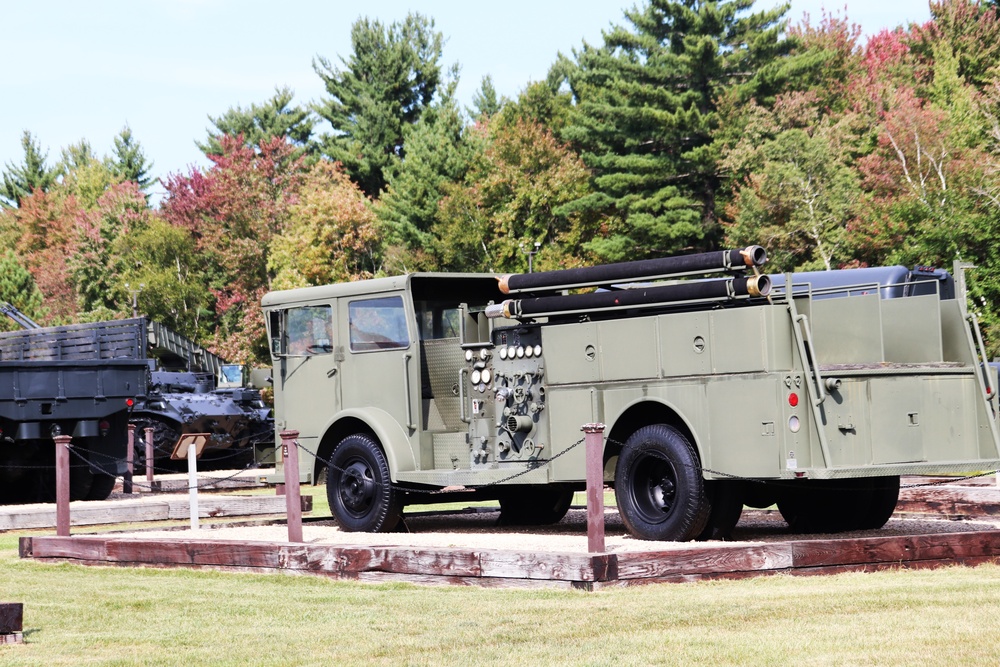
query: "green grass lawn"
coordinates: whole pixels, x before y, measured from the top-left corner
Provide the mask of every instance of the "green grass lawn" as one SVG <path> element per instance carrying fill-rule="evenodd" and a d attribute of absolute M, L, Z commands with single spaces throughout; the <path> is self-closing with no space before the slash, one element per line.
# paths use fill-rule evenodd
<path fill-rule="evenodd" d="M 1000 663 L 1000 566 L 811 577 L 773 576 L 746 580 L 643 586 L 592 593 L 343 583 L 312 576 L 260 575 L 206 571 L 96 567 L 21 561 L 17 556 L 17 536 L 0 534 L 0 601 L 24 603 L 25 645 L 0 647 L 0 665 L 286 665 L 557 664 L 628 665 L 662 664 L 761 665 L 972 665 Z"/>

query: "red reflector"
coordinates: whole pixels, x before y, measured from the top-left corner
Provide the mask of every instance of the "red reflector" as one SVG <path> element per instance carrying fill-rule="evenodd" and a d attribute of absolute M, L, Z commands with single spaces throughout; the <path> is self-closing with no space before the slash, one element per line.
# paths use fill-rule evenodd
<path fill-rule="evenodd" d="M 102 420 L 99 424 L 99 428 L 101 429 L 105 429 L 105 430 L 110 428 L 110 424 L 107 420 Z"/>
<path fill-rule="evenodd" d="M 799 399 L 798 395 L 795 393 L 790 393 L 788 399 L 789 404 L 791 407 L 795 407 L 798 405 Z"/>
<path fill-rule="evenodd" d="M 126 404 L 128 407 L 132 407 L 134 405 L 134 401 L 132 398 L 128 398 L 127 400 L 126 398 Z"/>

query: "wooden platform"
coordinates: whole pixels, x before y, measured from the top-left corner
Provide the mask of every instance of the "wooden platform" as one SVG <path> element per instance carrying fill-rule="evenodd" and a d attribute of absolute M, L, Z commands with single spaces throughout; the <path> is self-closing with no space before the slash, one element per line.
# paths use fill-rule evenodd
<path fill-rule="evenodd" d="M 589 554 L 581 553 L 525 552 L 455 548 L 373 547 L 322 544 L 230 541 L 190 538 L 171 540 L 101 536 L 21 537 L 20 557 L 104 565 L 203 568 L 263 572 L 310 573 L 334 578 L 372 582 L 405 581 L 413 583 L 519 587 L 554 587 L 590 590 L 613 586 L 723 578 L 739 578 L 780 573 L 801 575 L 900 568 L 930 568 L 946 565 L 1000 562 L 1000 530 L 901 537 L 872 537 L 849 539 L 799 539 L 775 543 L 698 545 L 667 551 Z"/>
<path fill-rule="evenodd" d="M 940 485 L 902 489 L 896 509 L 896 513 L 914 513 L 953 517 L 973 517 L 1000 516 L 1000 491 L 995 484 L 974 486 Z"/>

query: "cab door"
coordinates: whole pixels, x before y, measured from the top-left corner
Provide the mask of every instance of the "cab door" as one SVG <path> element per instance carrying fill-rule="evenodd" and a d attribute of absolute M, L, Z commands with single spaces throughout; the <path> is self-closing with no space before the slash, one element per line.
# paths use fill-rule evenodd
<path fill-rule="evenodd" d="M 377 407 L 390 414 L 409 436 L 413 436 L 416 430 L 413 386 L 417 382 L 418 362 L 415 358 L 413 336 L 409 324 L 412 320 L 402 293 L 376 296 L 369 295 L 341 299 L 339 317 L 348 323 L 348 338 L 345 351 L 343 408 L 347 409 Z"/>
<path fill-rule="evenodd" d="M 342 406 L 341 395 L 340 361 L 343 357 L 343 342 L 337 340 L 337 305 L 333 302 L 292 307 L 271 313 L 270 325 L 272 345 L 277 352 L 274 356 L 276 390 L 275 395 L 275 414 L 283 417 L 276 431 L 291 429 L 299 431 L 299 444 L 309 452 L 316 453 L 322 431 L 331 416 L 340 411 Z M 300 457 L 301 480 L 313 482 L 312 475 L 311 457 Z"/>

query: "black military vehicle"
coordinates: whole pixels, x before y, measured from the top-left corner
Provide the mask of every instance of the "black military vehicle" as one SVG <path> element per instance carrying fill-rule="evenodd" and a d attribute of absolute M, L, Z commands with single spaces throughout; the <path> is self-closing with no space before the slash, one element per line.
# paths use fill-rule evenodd
<path fill-rule="evenodd" d="M 70 497 L 74 500 L 106 498 L 110 495 L 117 477 L 125 472 L 128 415 L 132 404 L 146 394 L 149 371 L 145 320 L 136 319 L 42 328 L 25 317 L 26 330 L 0 333 L 0 503 L 49 501 L 55 498 L 55 435 L 72 435 L 70 463 Z M 6 305 L 0 311 L 18 317 L 16 309 Z"/>
<path fill-rule="evenodd" d="M 253 462 L 255 445 L 274 442 L 274 425 L 271 410 L 263 401 L 259 390 L 246 386 L 242 365 L 221 365 L 219 375 L 208 372 L 174 371 L 152 371 L 149 395 L 135 405 L 131 420 L 141 430 L 152 429 L 155 461 L 157 468 L 172 468 L 179 464 L 169 458 L 180 435 L 186 433 L 211 433 L 201 459 L 203 469 L 241 467 Z M 138 462 L 143 463 L 145 459 L 144 447 L 136 448 Z M 145 433 L 137 433 L 137 438 L 143 438 Z"/>

